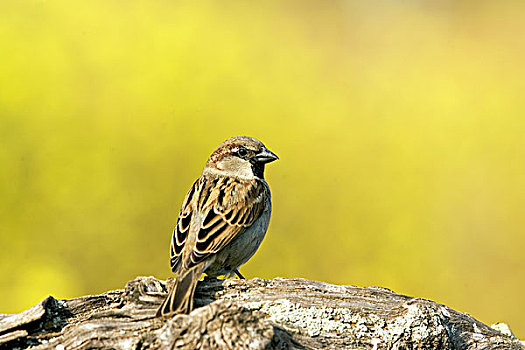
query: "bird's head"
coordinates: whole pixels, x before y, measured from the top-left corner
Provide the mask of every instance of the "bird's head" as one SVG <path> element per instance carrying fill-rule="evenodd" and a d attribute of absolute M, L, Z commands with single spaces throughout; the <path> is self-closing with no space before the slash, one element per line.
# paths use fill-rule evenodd
<path fill-rule="evenodd" d="M 205 166 L 203 172 L 204 175 L 211 174 L 229 176 L 233 176 L 245 179 L 264 178 L 264 169 L 266 164 L 279 159 L 275 154 L 267 149 L 262 142 L 254 138 L 246 136 L 236 136 L 228 139 L 219 145 L 217 149 L 212 153 Z"/>

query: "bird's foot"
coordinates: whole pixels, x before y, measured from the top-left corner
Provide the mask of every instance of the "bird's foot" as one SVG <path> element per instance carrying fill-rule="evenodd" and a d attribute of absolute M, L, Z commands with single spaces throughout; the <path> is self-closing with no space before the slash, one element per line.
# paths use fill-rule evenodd
<path fill-rule="evenodd" d="M 238 269 L 235 269 L 234 272 L 239 278 L 244 280 L 245 279 L 239 271 Z"/>

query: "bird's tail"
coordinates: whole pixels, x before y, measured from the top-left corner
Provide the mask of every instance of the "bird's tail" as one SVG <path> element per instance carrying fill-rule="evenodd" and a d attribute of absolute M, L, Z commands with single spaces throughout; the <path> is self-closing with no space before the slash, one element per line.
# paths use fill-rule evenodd
<path fill-rule="evenodd" d="M 157 316 L 161 316 L 176 313 L 188 314 L 192 311 L 194 295 L 197 283 L 199 278 L 202 273 L 204 268 L 203 263 L 188 270 L 179 272 L 173 287 L 169 292 L 168 296 L 157 311 Z"/>

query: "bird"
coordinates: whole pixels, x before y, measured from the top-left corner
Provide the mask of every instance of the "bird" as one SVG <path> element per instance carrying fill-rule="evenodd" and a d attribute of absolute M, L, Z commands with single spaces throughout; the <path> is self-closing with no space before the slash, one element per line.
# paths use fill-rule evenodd
<path fill-rule="evenodd" d="M 248 261 L 254 254 L 262 242 L 268 228 L 272 209 L 270 188 L 264 177 L 265 165 L 280 158 L 272 152 L 259 140 L 246 136 L 234 136 L 221 143 L 210 156 L 204 167 L 201 175 L 193 184 L 185 196 L 173 233 L 170 246 L 170 265 L 173 272 L 177 274 L 173 287 L 157 312 L 157 317 L 175 314 L 188 314 L 193 310 L 194 296 L 197 283 L 203 272 L 211 278 L 220 276 L 244 278 L 239 271 L 239 267 Z"/>

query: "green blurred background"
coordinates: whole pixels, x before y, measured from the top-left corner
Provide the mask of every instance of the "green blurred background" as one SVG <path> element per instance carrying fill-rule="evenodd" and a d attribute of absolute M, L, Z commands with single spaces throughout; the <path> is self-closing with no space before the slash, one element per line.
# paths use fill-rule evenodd
<path fill-rule="evenodd" d="M 183 197 L 216 145 L 232 135 L 245 134 L 258 137 L 282 159 L 268 166 L 267 177 L 273 192 L 274 213 L 267 238 L 259 251 L 242 270 L 247 278 L 300 277 L 342 284 L 385 286 L 403 294 L 429 298 L 469 313 L 487 323 L 507 321 L 518 336 L 525 337 L 525 257 L 523 253 L 525 218 L 525 41 L 523 1 L 273 1 L 258 3 L 211 1 L 108 1 L 0 0 L 0 274 L 0 313 L 20 312 L 50 294 L 62 299 L 119 288 L 138 275 L 170 276 L 168 249 L 171 233 Z"/>

